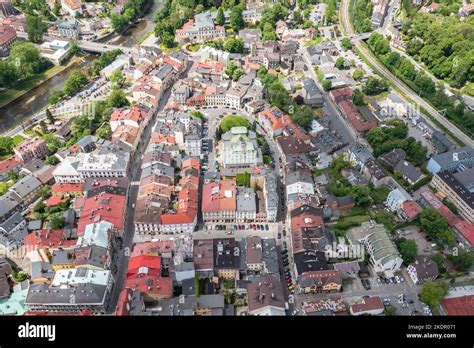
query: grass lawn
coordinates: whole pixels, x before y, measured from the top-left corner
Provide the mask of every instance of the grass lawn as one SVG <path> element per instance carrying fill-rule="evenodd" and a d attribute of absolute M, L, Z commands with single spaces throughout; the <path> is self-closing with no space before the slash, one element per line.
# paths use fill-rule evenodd
<path fill-rule="evenodd" d="M 350 216 L 342 217 L 337 221 L 339 222 L 358 223 L 360 224 L 369 220 L 369 215 L 356 215 L 354 216 Z"/>
<path fill-rule="evenodd" d="M 382 188 L 374 189 L 369 193 L 374 201 L 375 204 L 381 204 L 386 200 L 390 190 L 388 187 L 380 187 Z"/>
<path fill-rule="evenodd" d="M 31 90 L 40 84 L 66 68 L 66 66 L 53 66 L 48 70 L 40 74 L 31 77 L 21 82 L 16 86 L 12 88 L 6 89 L 0 92 L 0 107 L 3 107 L 17 98 Z"/>
<path fill-rule="evenodd" d="M 318 45 L 324 40 L 320 37 L 316 37 L 318 38 L 315 38 L 311 40 L 304 43 L 305 48 L 306 47 L 311 46 Z"/>
<path fill-rule="evenodd" d="M 25 138 L 20 135 L 15 135 L 13 138 L 14 147 L 15 146 L 17 146 L 22 143 L 25 139 Z"/>
<path fill-rule="evenodd" d="M 474 97 L 474 83 L 468 83 L 462 90 L 463 93 Z"/>
<path fill-rule="evenodd" d="M 192 52 L 196 52 L 200 49 L 201 45 L 199 44 L 192 44 L 194 45 L 189 45 L 188 48 L 188 50 Z"/>

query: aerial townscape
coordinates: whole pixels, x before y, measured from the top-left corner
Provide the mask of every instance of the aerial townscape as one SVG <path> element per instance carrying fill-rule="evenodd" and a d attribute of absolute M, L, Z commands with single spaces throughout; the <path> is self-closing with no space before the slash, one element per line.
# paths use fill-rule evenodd
<path fill-rule="evenodd" d="M 474 315 L 474 5 L 468 0 L 117 0 L 0 0 L 0 315 L 37 316 L 445 316 Z"/>

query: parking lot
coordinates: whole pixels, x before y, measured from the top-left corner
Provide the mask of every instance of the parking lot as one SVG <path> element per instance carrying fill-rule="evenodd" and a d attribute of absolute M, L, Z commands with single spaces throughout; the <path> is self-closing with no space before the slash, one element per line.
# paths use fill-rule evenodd
<path fill-rule="evenodd" d="M 251 225 L 255 225 L 257 224 L 239 224 L 246 227 L 244 229 L 240 229 L 235 230 L 233 226 L 237 224 L 209 224 L 205 226 L 199 230 L 193 233 L 194 238 L 199 239 L 224 238 L 231 238 L 233 237 L 237 239 L 245 238 L 249 236 L 259 236 L 264 239 L 269 238 L 275 238 L 278 244 L 282 244 L 282 239 L 278 239 L 278 233 L 281 233 L 281 226 L 277 223 L 262 223 L 257 225 L 263 225 L 264 227 L 263 229 L 259 229 L 251 228 Z M 216 226 L 226 226 L 225 230 L 222 228 L 216 229 Z M 266 227 L 264 226 L 268 226 L 268 230 Z"/>
<path fill-rule="evenodd" d="M 416 226 L 409 226 L 404 228 L 397 231 L 397 237 L 402 238 L 410 239 L 415 241 L 418 247 L 418 253 L 421 255 L 431 255 L 433 252 L 432 241 L 427 241 L 425 232 L 420 232 L 420 229 Z"/>

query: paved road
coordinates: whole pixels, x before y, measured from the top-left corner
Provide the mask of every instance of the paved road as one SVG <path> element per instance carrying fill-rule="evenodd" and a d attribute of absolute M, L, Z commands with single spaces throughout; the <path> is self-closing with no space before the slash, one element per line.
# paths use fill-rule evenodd
<path fill-rule="evenodd" d="M 474 140 L 464 133 L 458 128 L 443 116 L 427 102 L 403 83 L 396 77 L 382 64 L 376 59 L 372 57 L 371 53 L 365 48 L 357 38 L 352 40 L 355 46 L 375 68 L 383 76 L 384 76 L 394 85 L 412 100 L 421 106 L 426 110 L 441 124 L 445 127 L 450 130 L 451 133 L 467 145 L 474 146 Z M 349 0 L 342 0 L 340 13 L 341 15 L 341 21 L 344 22 L 343 28 L 344 27 L 348 36 L 355 35 L 349 17 Z M 438 128 L 428 117 L 426 121 L 436 128 Z"/>
<path fill-rule="evenodd" d="M 308 68 L 306 72 L 306 75 L 314 80 L 320 89 L 323 93 L 323 97 L 324 103 L 323 110 L 325 114 L 331 121 L 331 128 L 337 131 L 337 132 L 341 137 L 344 142 L 350 143 L 356 140 L 362 143 L 367 144 L 364 138 L 359 135 L 348 123 L 348 122 L 339 111 L 336 106 L 334 102 L 329 98 L 329 93 L 324 91 L 315 73 L 312 65 L 307 55 L 303 53 L 304 48 L 300 48 L 300 52 Z"/>

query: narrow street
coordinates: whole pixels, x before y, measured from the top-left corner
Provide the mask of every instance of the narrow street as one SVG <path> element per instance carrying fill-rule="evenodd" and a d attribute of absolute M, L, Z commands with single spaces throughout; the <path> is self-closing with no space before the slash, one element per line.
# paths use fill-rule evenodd
<path fill-rule="evenodd" d="M 122 245 L 122 250 L 118 252 L 117 271 L 114 285 L 111 296 L 109 300 L 108 313 L 112 314 L 115 310 L 119 295 L 122 289 L 130 255 L 133 247 L 134 227 L 133 219 L 135 208 L 134 204 L 137 198 L 139 187 L 138 185 L 130 185 L 128 194 L 127 209 L 124 225 L 124 233 Z M 166 105 L 171 94 L 171 87 L 161 97 L 158 109 L 153 115 L 153 119 L 149 122 L 142 135 L 141 140 L 135 152 L 132 156 L 129 168 L 129 173 L 130 183 L 140 180 L 141 174 L 141 163 L 142 157 L 148 145 L 156 119 L 156 115 L 163 110 Z M 183 75 L 187 74 L 190 68 L 192 63 L 188 61 L 188 66 Z"/>

